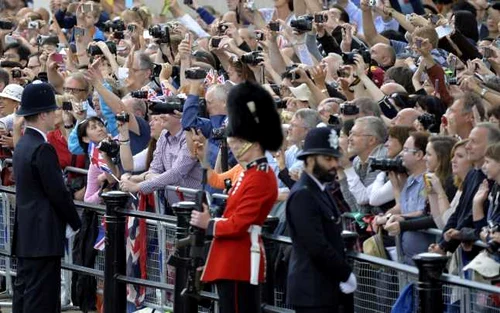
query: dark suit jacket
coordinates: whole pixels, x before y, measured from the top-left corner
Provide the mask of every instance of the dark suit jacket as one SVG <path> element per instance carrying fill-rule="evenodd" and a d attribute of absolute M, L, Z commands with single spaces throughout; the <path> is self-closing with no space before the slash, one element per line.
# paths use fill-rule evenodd
<path fill-rule="evenodd" d="M 14 255 L 27 258 L 38 257 L 63 256 L 66 224 L 68 224 L 75 230 L 80 228 L 81 222 L 69 192 L 65 185 L 55 149 L 49 143 L 45 142 L 43 136 L 35 130 L 28 127 L 16 146 L 13 161 L 13 166 L 16 184 L 16 209 L 12 249 Z"/>
<path fill-rule="evenodd" d="M 344 244 L 341 236 L 342 228 L 340 213 L 333 200 L 327 191 L 322 191 L 316 183 L 304 172 L 299 180 L 294 186 L 287 201 L 286 215 L 293 244 L 292 253 L 289 266 L 287 289 L 287 300 L 290 305 L 307 307 L 314 306 L 338 306 L 339 296 L 339 282 L 348 280 L 351 270 L 345 259 Z"/>

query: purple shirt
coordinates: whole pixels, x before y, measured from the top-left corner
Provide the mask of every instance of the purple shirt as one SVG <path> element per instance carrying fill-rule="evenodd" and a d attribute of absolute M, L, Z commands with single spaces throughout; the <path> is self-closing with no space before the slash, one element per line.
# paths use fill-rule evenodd
<path fill-rule="evenodd" d="M 159 189 L 163 189 L 168 185 L 178 186 L 188 188 L 200 189 L 201 185 L 202 175 L 202 170 L 196 158 L 191 157 L 187 147 L 185 135 L 184 131 L 180 131 L 175 135 L 170 134 L 168 131 L 164 130 L 161 134 L 154 152 L 153 159 L 150 165 L 149 173 L 154 173 L 159 175 L 146 181 L 140 183 L 140 192 L 149 193 Z M 180 201 L 175 191 L 166 191 L 165 194 L 170 205 Z M 189 199 L 188 195 L 184 195 Z"/>

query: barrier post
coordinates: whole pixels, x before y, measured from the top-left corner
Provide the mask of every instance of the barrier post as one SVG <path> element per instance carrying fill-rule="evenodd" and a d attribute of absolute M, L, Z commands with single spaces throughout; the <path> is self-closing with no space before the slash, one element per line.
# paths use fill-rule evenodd
<path fill-rule="evenodd" d="M 189 252 L 190 248 L 189 244 L 190 240 L 189 235 L 191 212 L 195 206 L 195 202 L 186 201 L 173 204 L 172 207 L 174 213 L 177 217 L 176 234 L 176 255 L 170 255 L 167 264 L 174 266 L 176 269 L 174 295 L 174 312 L 179 313 L 198 313 L 198 303 L 197 298 L 182 294 L 187 286 L 189 271 Z"/>
<path fill-rule="evenodd" d="M 424 313 L 444 312 L 442 285 L 440 278 L 447 263 L 449 257 L 434 253 L 422 253 L 412 257 L 419 270 L 418 280 L 419 304 L 419 312 Z"/>
<path fill-rule="evenodd" d="M 106 206 L 105 222 L 106 226 L 105 245 L 104 289 L 104 312 L 109 313 L 122 313 L 126 312 L 126 284 L 122 283 L 115 279 L 117 275 L 126 275 L 126 269 L 125 222 L 125 215 L 117 214 L 116 210 L 124 208 L 129 198 L 129 194 L 119 191 L 113 191 L 101 194 Z"/>

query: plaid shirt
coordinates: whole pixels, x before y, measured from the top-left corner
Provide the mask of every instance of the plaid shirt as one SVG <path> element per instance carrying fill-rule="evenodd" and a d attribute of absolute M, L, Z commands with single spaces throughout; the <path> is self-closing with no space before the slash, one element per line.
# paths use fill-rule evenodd
<path fill-rule="evenodd" d="M 149 173 L 154 173 L 159 175 L 146 181 L 140 183 L 140 192 L 149 193 L 159 189 L 164 189 L 167 185 L 171 185 L 196 189 L 201 187 L 202 174 L 202 170 L 196 158 L 192 158 L 188 150 L 186 143 L 185 135 L 184 131 L 180 131 L 175 135 L 171 135 L 168 131 L 164 130 L 161 134 L 154 152 L 153 159 L 150 166 Z M 175 191 L 166 191 L 165 194 L 170 205 L 180 201 Z"/>
<path fill-rule="evenodd" d="M 344 197 L 344 199 L 349 206 L 352 212 L 373 213 L 377 212 L 378 208 L 373 207 L 369 205 L 360 205 L 358 204 L 349 187 L 346 177 L 339 181 L 342 194 Z M 370 186 L 375 180 L 377 176 L 380 172 L 380 170 L 372 171 L 370 167 L 371 162 L 367 162 L 363 164 L 357 155 L 353 162 L 353 167 L 356 173 L 365 187 Z M 381 158 L 385 158 L 387 154 L 387 150 L 383 144 L 378 146 L 371 152 L 370 157 Z"/>

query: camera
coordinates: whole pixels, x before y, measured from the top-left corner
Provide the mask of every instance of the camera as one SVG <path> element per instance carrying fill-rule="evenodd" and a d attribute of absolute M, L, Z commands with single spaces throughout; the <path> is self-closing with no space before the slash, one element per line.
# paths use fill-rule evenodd
<path fill-rule="evenodd" d="M 211 47 L 214 48 L 218 48 L 222 39 L 223 38 L 217 37 L 212 37 L 211 42 Z"/>
<path fill-rule="evenodd" d="M 121 40 L 125 38 L 124 35 L 124 31 L 115 31 L 113 34 L 113 38 L 119 40 Z"/>
<path fill-rule="evenodd" d="M 38 35 L 36 39 L 36 42 L 38 46 L 41 46 L 46 43 L 44 42 L 51 37 L 50 36 L 40 35 Z"/>
<path fill-rule="evenodd" d="M 342 58 L 345 65 L 354 64 L 355 64 L 355 56 L 356 54 L 360 54 L 362 56 L 363 60 L 366 64 L 370 64 L 371 62 L 371 55 L 369 51 L 367 50 L 359 50 L 355 49 L 351 51 L 353 52 L 344 53 L 342 54 Z"/>
<path fill-rule="evenodd" d="M 307 32 L 312 30 L 312 23 L 313 17 L 309 15 L 299 16 L 296 20 L 292 20 L 289 25 L 297 31 L 302 32 Z"/>
<path fill-rule="evenodd" d="M 224 127 L 221 127 L 217 128 L 213 128 L 211 134 L 211 138 L 215 140 L 224 140 L 227 138 L 226 135 L 226 128 Z"/>
<path fill-rule="evenodd" d="M 39 29 L 40 27 L 40 22 L 38 21 L 30 21 L 28 24 L 28 29 Z"/>
<path fill-rule="evenodd" d="M 116 114 L 115 117 L 116 120 L 121 122 L 124 123 L 128 123 L 130 119 L 130 117 L 128 113 L 126 112 L 121 112 L 123 113 Z"/>
<path fill-rule="evenodd" d="M 490 239 L 487 243 L 487 251 L 492 254 L 500 252 L 500 243 Z M 500 231 L 500 224 L 494 224 L 494 222 L 490 220 L 488 222 L 487 232 L 488 231 L 490 235 L 496 232 Z"/>
<path fill-rule="evenodd" d="M 62 110 L 67 111 L 72 111 L 73 109 L 72 103 L 69 101 L 64 101 L 62 104 Z"/>
<path fill-rule="evenodd" d="M 105 139 L 101 141 L 97 147 L 98 150 L 103 152 L 107 154 L 110 158 L 116 158 L 120 150 L 120 145 L 118 141 L 116 140 L 110 139 Z"/>
<path fill-rule="evenodd" d="M 345 103 L 340 106 L 340 114 L 347 116 L 351 116 L 359 114 L 359 109 L 356 105 L 348 103 Z"/>
<path fill-rule="evenodd" d="M 103 53 L 101 49 L 96 45 L 90 45 L 87 51 L 90 56 L 94 56 L 103 55 Z M 116 55 L 116 51 L 117 51 L 115 43 L 111 41 L 106 41 L 105 43 L 111 53 L 111 54 Z"/>
<path fill-rule="evenodd" d="M 20 78 L 22 77 L 22 73 L 21 70 L 17 69 L 13 69 L 11 72 L 12 78 Z"/>
<path fill-rule="evenodd" d="M 206 70 L 199 67 L 192 67 L 194 68 L 189 68 L 185 70 L 185 78 L 188 79 L 195 79 L 193 80 L 205 79 L 207 75 L 207 71 Z"/>
<path fill-rule="evenodd" d="M 298 73 L 294 70 L 290 70 L 285 73 L 284 78 L 287 78 L 291 80 L 292 81 L 294 81 L 300 78 L 300 74 Z"/>
<path fill-rule="evenodd" d="M 131 94 L 131 97 L 139 99 L 147 99 L 148 97 L 148 91 L 140 90 L 136 90 L 138 91 L 131 91 L 130 96 Z"/>
<path fill-rule="evenodd" d="M 287 107 L 287 102 L 282 99 L 274 99 L 275 104 L 277 109 L 286 109 Z"/>
<path fill-rule="evenodd" d="M 245 54 L 241 56 L 240 60 L 242 61 L 240 62 L 253 66 L 259 65 L 258 64 L 263 61 L 263 59 L 260 52 L 256 51 L 254 51 Z"/>
<path fill-rule="evenodd" d="M 222 24 L 219 24 L 217 28 L 218 30 L 218 34 L 222 36 L 223 34 L 224 36 L 225 32 L 228 28 L 228 26 L 224 24 L 220 23 Z"/>
<path fill-rule="evenodd" d="M 449 85 L 458 85 L 458 81 L 457 77 L 451 77 L 450 79 L 449 77 L 447 81 Z"/>
<path fill-rule="evenodd" d="M 324 23 L 328 21 L 328 16 L 323 14 L 315 14 L 314 17 L 314 22 L 317 23 Z"/>
<path fill-rule="evenodd" d="M 426 131 L 433 127 L 436 123 L 436 118 L 434 114 L 426 113 L 423 114 L 417 117 L 417 119 Z"/>
<path fill-rule="evenodd" d="M 278 21 L 272 21 L 267 25 L 269 25 L 269 29 L 276 32 L 280 30 L 280 25 Z"/>
<path fill-rule="evenodd" d="M 261 41 L 265 40 L 265 36 L 264 33 L 259 31 L 260 32 L 255 32 L 255 37 L 257 41 Z"/>
<path fill-rule="evenodd" d="M 156 24 L 158 25 L 153 25 L 149 27 L 149 34 L 154 38 L 159 40 L 159 43 L 169 43 L 170 41 L 170 31 L 168 25 L 164 24 Z"/>
<path fill-rule="evenodd" d="M 0 29 L 3 30 L 10 30 L 14 28 L 15 27 L 14 23 L 7 21 L 0 21 Z"/>
<path fill-rule="evenodd" d="M 165 114 L 173 114 L 175 110 L 182 112 L 184 103 L 184 99 L 179 98 L 174 96 L 169 96 L 171 97 L 165 97 L 164 101 L 149 101 L 149 108 L 151 112 L 152 115 Z"/>
<path fill-rule="evenodd" d="M 114 18 L 116 19 L 106 21 L 103 25 L 103 30 L 106 32 L 112 32 L 110 31 L 117 32 L 123 32 L 125 29 L 125 25 L 123 21 L 119 18 Z"/>
<path fill-rule="evenodd" d="M 407 172 L 405 167 L 403 165 L 402 158 L 398 157 L 393 159 L 387 158 L 379 158 L 371 157 L 369 158 L 370 166 L 371 170 L 374 171 L 378 170 L 386 172 L 405 173 Z"/>

